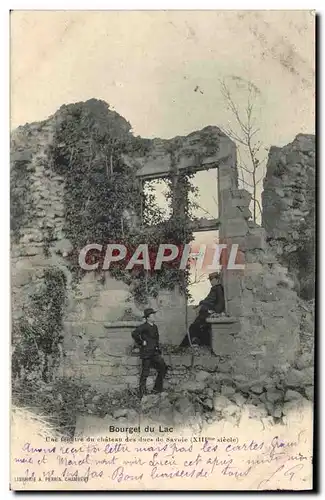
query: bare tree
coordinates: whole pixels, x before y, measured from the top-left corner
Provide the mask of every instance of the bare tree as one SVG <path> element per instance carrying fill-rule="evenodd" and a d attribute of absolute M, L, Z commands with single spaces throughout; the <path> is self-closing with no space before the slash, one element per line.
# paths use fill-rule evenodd
<path fill-rule="evenodd" d="M 194 275 L 193 277 L 190 281 L 189 285 L 192 285 L 201 283 L 206 281 L 208 276 L 207 273 L 199 273 L 196 267 L 195 268 Z"/>
<path fill-rule="evenodd" d="M 234 141 L 237 145 L 239 164 L 240 179 L 244 187 L 246 186 L 252 194 L 253 208 L 253 219 L 255 223 L 257 219 L 257 208 L 262 213 L 260 202 L 258 199 L 257 189 L 264 176 L 264 168 L 266 157 L 262 157 L 261 153 L 266 149 L 259 138 L 260 129 L 256 124 L 257 118 L 259 90 L 253 83 L 236 76 L 232 76 L 228 78 L 228 83 L 224 80 L 220 81 L 220 89 L 223 97 L 232 116 L 232 122 L 228 121 L 228 126 L 223 129 L 224 133 Z M 232 85 L 235 85 L 236 90 L 240 90 L 240 95 L 244 99 L 243 103 L 236 102 L 234 95 L 234 91 L 230 90 Z"/>

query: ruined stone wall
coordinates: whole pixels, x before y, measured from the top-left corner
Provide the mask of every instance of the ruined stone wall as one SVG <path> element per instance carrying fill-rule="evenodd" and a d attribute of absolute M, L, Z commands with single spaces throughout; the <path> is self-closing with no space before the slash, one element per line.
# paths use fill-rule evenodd
<path fill-rule="evenodd" d="M 33 124 L 18 128 L 12 135 L 11 174 L 11 212 L 13 219 L 11 226 L 11 278 L 12 310 L 13 320 L 17 320 L 23 317 L 28 309 L 31 295 L 40 288 L 44 274 L 44 270 L 52 266 L 59 268 L 66 275 L 67 287 L 71 282 L 71 276 L 63 258 L 71 249 L 71 245 L 66 239 L 64 233 L 63 178 L 52 172 L 48 156 L 48 148 L 51 143 L 55 122 L 50 120 L 41 124 Z"/>
<path fill-rule="evenodd" d="M 89 271 L 78 283 L 73 282 L 69 257 L 74 249 L 65 232 L 65 208 L 64 204 L 65 178 L 54 173 L 50 152 L 56 128 L 60 121 L 60 111 L 42 123 L 28 124 L 13 131 L 11 139 L 11 277 L 13 332 L 13 342 L 16 346 L 20 332 L 15 326 L 22 319 L 33 328 L 38 314 L 30 298 L 44 289 L 44 278 L 46 270 L 53 269 L 62 273 L 65 279 L 66 297 L 62 319 L 63 327 L 63 352 L 66 354 L 61 361 L 63 368 L 72 369 L 80 364 L 89 345 L 109 336 L 104 323 L 123 319 L 126 309 L 130 309 L 133 316 L 141 320 L 143 305 L 138 307 L 133 301 L 129 302 L 129 287 L 122 282 L 114 279 L 107 272 L 105 278 Z M 186 331 L 186 309 L 185 298 L 176 289 L 172 291 L 161 291 L 157 298 L 151 299 L 148 305 L 158 310 L 158 323 L 162 343 L 179 344 Z M 96 380 L 98 369 L 91 372 L 84 363 L 83 368 L 91 380 Z M 72 347 L 81 339 L 74 353 Z M 129 331 L 128 342 L 131 347 L 132 341 Z"/>
<path fill-rule="evenodd" d="M 65 233 L 64 179 L 51 170 L 49 150 L 59 113 L 44 122 L 20 127 L 12 134 L 12 201 L 14 217 L 12 228 L 12 294 L 13 322 L 23 318 L 34 322 L 30 309 L 30 296 L 43 286 L 45 271 L 50 268 L 58 269 L 65 276 L 66 300 L 63 315 L 63 351 L 65 355 L 61 361 L 60 374 L 70 377 L 83 377 L 95 385 L 125 387 L 135 385 L 139 367 L 137 361 L 127 355 L 132 344 L 130 324 L 124 328 L 110 328 L 107 324 L 125 320 L 125 309 L 131 309 L 132 321 L 141 316 L 141 309 L 128 300 L 129 290 L 126 285 L 108 276 L 104 279 L 93 273 L 87 273 L 75 287 L 72 282 L 69 256 L 73 248 Z M 303 312 L 293 282 L 288 276 L 287 269 L 278 262 L 275 253 L 267 242 L 264 229 L 251 222 L 249 208 L 250 196 L 247 191 L 238 189 L 235 146 L 223 138 L 224 149 L 209 147 L 208 154 L 213 155 L 202 159 L 200 152 L 188 151 L 177 156 L 184 168 L 185 159 L 193 167 L 196 157 L 203 169 L 205 161 L 212 165 L 218 164 L 219 180 L 219 200 L 220 240 L 230 245 L 234 243 L 240 245 L 237 263 L 246 265 L 242 270 L 223 270 L 227 314 L 234 318 L 233 349 L 223 360 L 223 371 L 231 376 L 243 375 L 248 378 L 257 373 L 267 373 L 293 363 L 301 350 L 300 335 L 302 320 L 310 322 L 310 311 Z M 172 292 L 162 291 L 156 299 L 152 299 L 148 305 L 158 309 L 158 323 L 162 344 L 178 345 L 186 332 L 186 317 L 189 324 L 193 319 L 193 309 L 187 310 L 182 296 L 176 290 Z M 216 327 L 213 334 L 229 333 L 228 329 Z M 176 378 L 187 370 L 184 364 L 181 374 L 175 366 L 174 374 Z M 197 132 L 192 138 L 197 148 Z M 221 336 L 220 351 L 222 355 L 223 345 Z M 203 144 L 208 140 L 204 135 Z M 155 175 L 151 170 L 147 175 Z M 211 129 L 208 135 L 211 142 Z"/>
<path fill-rule="evenodd" d="M 139 358 L 130 356 L 133 340 L 131 336 L 132 330 L 143 321 L 141 310 L 137 308 L 133 301 L 128 301 L 129 295 L 128 285 L 107 276 L 104 282 L 92 272 L 87 274 L 80 283 L 69 308 L 66 311 L 64 322 L 64 340 L 63 347 L 65 355 L 60 370 L 61 375 L 84 380 L 101 392 L 110 389 L 117 391 L 137 387 L 141 363 Z M 157 318 L 157 325 L 159 329 L 161 343 L 167 345 L 179 345 L 186 331 L 185 306 L 184 298 L 176 291 L 162 291 L 157 298 L 150 300 L 150 306 L 158 309 Z M 127 307 L 128 313 L 124 314 Z M 153 386 L 153 377 L 151 381 Z"/>
<path fill-rule="evenodd" d="M 279 261 L 288 268 L 295 279 L 295 287 L 301 297 L 308 299 L 314 298 L 315 250 L 315 135 L 298 134 L 293 142 L 281 148 L 274 147 L 270 149 L 262 199 L 263 211 L 262 222 L 267 234 L 267 238 Z"/>
<path fill-rule="evenodd" d="M 294 289 L 294 283 L 288 276 L 287 269 L 279 264 L 274 253 L 266 240 L 265 229 L 250 221 L 249 205 L 251 197 L 248 191 L 237 189 L 237 169 L 220 169 L 219 170 L 219 214 L 221 223 L 220 232 L 221 241 L 228 245 L 239 244 L 237 263 L 245 266 L 240 270 L 223 269 L 223 277 L 226 299 L 227 313 L 238 320 L 240 328 L 235 327 L 233 333 L 232 352 L 228 354 L 228 373 L 243 374 L 249 377 L 257 373 L 269 373 L 277 369 L 281 370 L 293 363 L 300 350 L 300 330 L 302 314 L 301 302 Z M 222 352 L 222 334 L 217 324 L 213 330 L 213 335 L 219 335 Z"/>

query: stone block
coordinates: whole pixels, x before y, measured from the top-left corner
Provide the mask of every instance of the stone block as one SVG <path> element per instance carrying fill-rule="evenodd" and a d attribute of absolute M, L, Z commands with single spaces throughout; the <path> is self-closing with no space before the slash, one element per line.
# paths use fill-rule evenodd
<path fill-rule="evenodd" d="M 206 381 L 209 377 L 210 379 L 210 373 L 203 370 L 199 370 L 198 372 L 197 370 L 195 377 L 197 382 Z"/>
<path fill-rule="evenodd" d="M 112 366 L 108 364 L 102 365 L 104 364 L 100 364 L 100 372 L 101 376 L 107 377 L 112 375 L 116 375 L 116 372 L 115 367 Z"/>
<path fill-rule="evenodd" d="M 237 218 L 235 219 L 230 219 L 226 222 L 224 230 L 225 230 L 225 234 L 227 237 L 242 236 L 246 236 L 248 229 L 247 222 L 243 219 L 245 218 Z"/>
<path fill-rule="evenodd" d="M 234 394 L 230 396 L 231 401 L 233 401 L 237 406 L 242 407 L 243 407 L 246 401 L 246 399 L 242 394 L 237 392 L 237 393 Z"/>
<path fill-rule="evenodd" d="M 123 381 L 124 382 L 128 385 L 132 387 L 137 387 L 139 384 L 139 377 L 136 375 L 129 375 L 125 377 Z"/>
<path fill-rule="evenodd" d="M 112 331 L 105 340 L 104 338 L 97 339 L 98 348 L 101 353 L 108 356 L 111 355 L 116 356 L 120 356 L 127 355 L 130 351 L 133 345 L 133 341 L 130 336 L 125 336 L 123 335 L 119 336 L 115 331 L 115 336 Z"/>
<path fill-rule="evenodd" d="M 107 382 L 107 381 L 100 379 L 96 380 L 95 379 L 92 383 L 93 388 L 102 393 L 119 393 L 124 391 L 128 388 L 126 383 L 116 383 L 112 384 Z"/>
<path fill-rule="evenodd" d="M 230 277 L 227 277 L 227 279 L 225 282 L 225 290 L 226 296 L 228 301 L 233 299 L 240 298 L 242 294 L 241 278 L 239 277 L 235 278 L 234 276 Z"/>
<path fill-rule="evenodd" d="M 259 262 L 250 262 L 245 264 L 245 276 L 249 276 L 253 278 L 254 279 L 256 279 L 256 275 L 262 275 L 264 276 L 265 269 L 263 265 Z"/>
<path fill-rule="evenodd" d="M 232 209 L 236 209 L 236 207 L 233 207 L 231 201 L 231 197 L 229 196 L 229 192 L 228 188 L 223 190 L 219 190 L 218 200 L 219 202 L 219 218 L 223 219 L 226 221 L 227 220 L 227 216 L 228 210 Z"/>
<path fill-rule="evenodd" d="M 76 376 L 77 372 L 74 366 L 64 366 L 63 371 L 64 378 L 65 377 L 70 378 L 74 378 Z"/>
<path fill-rule="evenodd" d="M 27 245 L 21 248 L 21 255 L 24 256 L 31 256 L 42 255 L 43 253 L 43 249 L 41 245 L 39 246 L 33 245 L 35 246 L 27 246 Z"/>
<path fill-rule="evenodd" d="M 222 338 L 226 336 L 232 336 L 237 335 L 240 331 L 240 326 L 239 322 L 237 323 L 233 323 L 228 325 L 222 324 L 213 325 L 213 327 L 212 331 L 214 336 L 218 336 Z"/>
<path fill-rule="evenodd" d="M 89 315 L 86 313 L 88 312 L 86 306 L 81 302 L 77 302 L 73 304 L 73 309 L 70 309 L 65 319 L 71 322 L 80 323 L 86 322 L 88 320 L 89 322 Z"/>
<path fill-rule="evenodd" d="M 70 321 L 64 320 L 63 323 L 64 334 L 65 340 L 66 338 L 75 336 L 78 337 L 84 337 L 86 331 L 85 324 L 81 322 Z"/>
<path fill-rule="evenodd" d="M 232 179 L 228 172 L 227 174 L 223 173 L 221 174 L 219 171 L 218 183 L 219 189 L 228 191 L 231 189 L 232 185 Z"/>
<path fill-rule="evenodd" d="M 29 269 L 37 267 L 43 267 L 47 266 L 49 262 L 47 258 L 43 255 L 35 255 L 37 256 L 32 256 L 24 258 L 20 258 L 17 262 L 15 266 L 17 270 L 24 269 Z"/>
<path fill-rule="evenodd" d="M 83 331 L 86 337 L 89 337 L 95 339 L 101 339 L 99 338 L 106 339 L 107 337 L 107 333 L 103 323 L 97 322 L 87 322 L 82 324 L 83 328 Z"/>
<path fill-rule="evenodd" d="M 312 386 L 310 386 L 305 388 L 305 393 L 308 400 L 313 401 L 314 399 L 314 387 Z"/>
<path fill-rule="evenodd" d="M 32 278 L 34 275 L 34 270 L 32 269 L 22 269 L 17 272 L 17 270 L 12 269 L 12 276 L 11 274 L 12 282 L 12 286 L 15 287 L 19 287 L 24 286 L 30 283 Z"/>
<path fill-rule="evenodd" d="M 218 369 L 217 367 L 218 372 L 222 373 L 223 374 L 230 374 L 233 372 L 233 368 L 232 363 L 231 361 L 225 361 L 225 362 L 218 364 Z"/>
<path fill-rule="evenodd" d="M 243 313 L 243 309 L 241 301 L 239 301 L 236 299 L 231 299 L 227 301 L 227 313 L 232 316 L 237 318 L 241 316 Z"/>
<path fill-rule="evenodd" d="M 212 349 L 215 354 L 220 356 L 229 355 L 233 355 L 236 351 L 236 343 L 234 337 L 227 332 L 222 333 L 213 327 L 211 339 L 211 343 Z"/>
<path fill-rule="evenodd" d="M 142 365 L 130 367 L 125 365 L 118 365 L 120 366 L 116 366 L 112 367 L 112 374 L 119 377 L 134 376 L 138 376 L 139 373 Z"/>
<path fill-rule="evenodd" d="M 204 390 L 206 386 L 205 382 L 201 381 L 197 381 L 191 380 L 192 381 L 187 381 L 181 384 L 180 390 L 185 391 L 202 393 Z"/>
<path fill-rule="evenodd" d="M 242 209 L 249 207 L 251 195 L 247 196 L 249 197 L 235 197 L 231 199 L 232 206 L 235 207 L 239 207 Z"/>
<path fill-rule="evenodd" d="M 100 380 L 101 378 L 101 369 L 102 369 L 101 365 L 97 364 L 84 363 L 80 365 L 78 366 L 80 367 L 75 367 L 75 371 L 81 376 L 85 378 L 88 382 L 92 383 L 93 381 Z"/>
<path fill-rule="evenodd" d="M 212 371 L 216 369 L 218 365 L 218 358 L 210 355 L 197 355 L 199 356 L 194 356 L 193 365 L 195 367 L 201 367 L 205 369 L 210 370 Z"/>
<path fill-rule="evenodd" d="M 290 388 L 298 388 L 298 389 L 307 385 L 309 385 L 313 384 L 314 378 L 314 372 L 313 367 L 309 367 L 311 368 L 306 368 L 302 370 L 299 370 L 293 369 L 287 374 L 286 381 L 286 385 Z"/>
<path fill-rule="evenodd" d="M 245 251 L 246 249 L 246 236 L 233 236 L 231 239 L 231 243 L 233 244 L 237 244 L 238 246 L 238 250 Z"/>
<path fill-rule="evenodd" d="M 227 407 L 231 406 L 233 403 L 225 396 L 220 394 L 215 396 L 213 401 L 214 409 L 217 411 L 221 411 Z"/>
<path fill-rule="evenodd" d="M 251 219 L 252 215 L 252 213 L 250 209 L 246 207 L 243 207 L 241 210 L 242 215 L 246 221 L 250 221 L 248 220 Z"/>
<path fill-rule="evenodd" d="M 266 393 L 266 400 L 272 403 L 275 403 L 283 399 L 283 392 L 279 390 L 275 389 L 268 389 Z"/>
<path fill-rule="evenodd" d="M 296 365 L 299 370 L 312 366 L 314 362 L 314 358 L 313 353 L 309 352 L 305 352 L 307 353 L 303 353 L 298 359 L 297 358 Z"/>
<path fill-rule="evenodd" d="M 75 352 L 78 348 L 78 340 L 81 341 L 76 336 L 68 335 L 64 335 L 63 346 L 64 352 L 71 351 L 71 352 Z"/>
<path fill-rule="evenodd" d="M 266 242 L 265 238 L 262 234 L 260 235 L 250 235 L 246 236 L 246 250 L 251 250 L 258 249 L 265 250 L 266 248 Z"/>
<path fill-rule="evenodd" d="M 230 193 L 233 199 L 234 198 L 246 199 L 248 202 L 249 204 L 252 195 L 245 189 L 232 188 L 231 193 Z"/>
<path fill-rule="evenodd" d="M 253 378 L 258 372 L 258 362 L 254 356 L 243 355 L 238 351 L 234 357 L 233 355 L 232 364 L 233 371 L 235 375 L 240 374 L 244 374 L 248 378 Z"/>
<path fill-rule="evenodd" d="M 127 359 L 127 363 L 126 361 L 127 366 L 134 367 L 139 366 L 141 365 L 141 361 L 139 357 L 135 356 L 129 356 Z"/>
<path fill-rule="evenodd" d="M 182 355 L 170 355 L 168 362 L 169 362 L 170 366 L 175 367 L 185 366 L 186 367 L 190 367 L 192 362 L 192 355 L 190 354 L 186 354 Z"/>
<path fill-rule="evenodd" d="M 33 154 L 31 150 L 29 149 L 25 149 L 21 151 L 12 151 L 11 155 L 10 156 L 11 161 L 19 163 L 28 163 L 32 160 Z"/>
<path fill-rule="evenodd" d="M 290 389 L 286 391 L 284 399 L 285 402 L 289 402 L 291 401 L 298 400 L 302 399 L 302 395 L 298 392 Z"/>

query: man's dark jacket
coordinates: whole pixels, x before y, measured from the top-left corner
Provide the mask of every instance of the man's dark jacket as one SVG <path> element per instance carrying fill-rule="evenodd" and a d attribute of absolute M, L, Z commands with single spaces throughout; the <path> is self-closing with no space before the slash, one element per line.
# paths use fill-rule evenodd
<path fill-rule="evenodd" d="M 159 343 L 159 335 L 157 325 L 154 324 L 152 325 L 146 322 L 136 328 L 131 334 L 136 343 L 140 348 L 140 355 L 141 359 L 146 359 L 158 354 L 160 354 Z M 145 340 L 146 345 L 142 345 Z"/>
<path fill-rule="evenodd" d="M 209 293 L 206 298 L 200 301 L 199 304 L 203 310 L 212 310 L 217 313 L 221 313 L 225 311 L 225 307 L 224 292 L 223 286 L 220 284 L 215 284 L 211 289 Z"/>

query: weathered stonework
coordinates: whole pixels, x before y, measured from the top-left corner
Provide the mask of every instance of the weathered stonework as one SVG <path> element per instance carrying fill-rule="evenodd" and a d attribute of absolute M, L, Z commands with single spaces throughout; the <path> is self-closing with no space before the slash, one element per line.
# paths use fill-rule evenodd
<path fill-rule="evenodd" d="M 281 148 L 273 147 L 270 150 L 264 182 L 264 190 L 262 194 L 263 215 L 262 222 L 267 234 L 267 238 L 279 261 L 288 268 L 290 272 L 295 278 L 295 288 L 303 298 L 310 299 L 314 297 L 315 267 L 315 177 L 316 170 L 315 159 L 315 135 L 298 134 L 293 142 Z"/>
<path fill-rule="evenodd" d="M 131 166 L 138 166 L 137 176 L 142 179 L 154 179 L 172 174 L 175 168 L 179 172 L 192 169 L 196 172 L 202 170 L 219 167 L 230 168 L 234 163 L 236 156 L 236 149 L 234 143 L 217 127 L 208 126 L 201 130 L 193 132 L 187 136 L 181 137 L 177 137 L 167 140 L 158 139 L 146 140 L 148 145 L 145 154 L 140 154 L 124 155 L 124 160 Z"/>
<path fill-rule="evenodd" d="M 11 268 L 12 309 L 13 320 L 20 319 L 28 310 L 31 294 L 36 292 L 41 285 L 44 275 L 44 270 L 52 266 L 62 270 L 66 278 L 68 289 L 71 284 L 71 274 L 64 258 L 72 249 L 71 244 L 65 237 L 63 230 L 64 224 L 64 210 L 63 201 L 64 179 L 53 172 L 49 163 L 48 151 L 52 138 L 55 125 L 55 120 L 49 120 L 40 124 L 33 124 L 19 128 L 12 133 L 12 152 L 11 159 L 13 171 L 22 170 L 23 182 L 16 184 L 14 178 L 12 182 L 12 204 L 18 203 L 20 199 L 25 200 L 24 211 L 21 217 L 23 225 L 18 229 L 12 227 Z"/>
<path fill-rule="evenodd" d="M 216 219 L 221 243 L 238 245 L 239 250 L 236 263 L 245 268 L 233 270 L 224 268 L 222 272 L 225 292 L 227 315 L 233 319 L 230 326 L 229 319 L 214 324 L 212 345 L 217 358 L 209 357 L 210 361 L 200 359 L 199 355 L 192 357 L 190 366 L 187 358 L 179 359 L 180 369 L 174 364 L 178 358 L 173 354 L 168 355 L 169 365 L 174 366 L 171 377 L 177 382 L 177 377 L 187 377 L 187 371 L 198 363 L 207 363 L 214 370 L 219 370 L 233 377 L 240 375 L 249 378 L 253 375 L 270 373 L 275 369 L 283 370 L 295 361 L 300 350 L 300 338 L 301 318 L 308 322 L 311 316 L 309 312 L 302 313 L 301 302 L 286 269 L 277 261 L 276 254 L 267 241 L 265 229 L 251 222 L 249 207 L 251 196 L 246 190 L 238 189 L 235 145 L 215 127 L 207 127 L 202 131 L 167 141 L 146 141 L 147 151 L 137 155 L 124 155 L 130 167 L 138 163 L 140 178 L 159 178 L 174 169 L 179 172 L 187 168 L 195 171 L 218 166 L 219 210 Z M 13 228 L 12 249 L 12 285 L 13 321 L 28 315 L 29 297 L 43 282 L 44 270 L 53 267 L 61 270 L 66 279 L 67 298 L 63 319 L 63 350 L 65 354 L 59 373 L 65 377 L 84 378 L 101 390 L 122 389 L 138 385 L 139 360 L 127 354 L 132 344 L 131 333 L 135 319 L 141 321 L 141 309 L 128 301 L 130 291 L 127 285 L 108 276 L 104 281 L 91 271 L 82 278 L 77 287 L 73 287 L 68 257 L 73 248 L 64 231 L 64 179 L 51 170 L 48 151 L 60 112 L 44 122 L 20 127 L 12 135 L 12 159 L 14 172 L 23 166 L 27 174 L 13 183 L 14 200 L 21 198 L 26 201 L 19 228 Z M 179 345 L 194 315 L 193 308 L 187 308 L 184 297 L 175 289 L 172 293 L 162 290 L 157 298 L 151 299 L 148 305 L 159 310 L 157 319 L 162 344 Z M 125 320 L 126 308 L 131 310 L 131 323 L 115 323 Z M 225 358 L 221 364 L 220 357 Z"/>
<path fill-rule="evenodd" d="M 247 191 L 238 189 L 236 168 L 229 169 L 219 168 L 219 198 L 220 240 L 228 245 L 237 244 L 239 251 L 236 263 L 244 265 L 244 269 L 223 269 L 223 279 L 225 291 L 227 314 L 239 320 L 240 328 L 233 338 L 233 348 L 229 360 L 229 372 L 251 376 L 255 373 L 267 373 L 293 362 L 300 348 L 300 332 L 299 328 L 301 315 L 300 301 L 293 289 L 294 283 L 287 277 L 287 270 L 277 262 L 275 256 L 267 242 L 265 229 L 250 221 L 249 207 L 251 196 Z M 222 327 L 214 325 L 215 334 Z"/>

